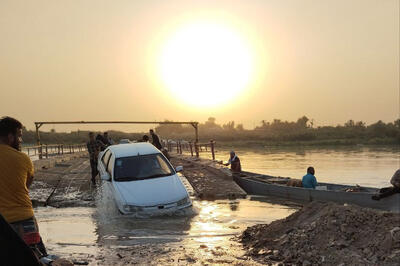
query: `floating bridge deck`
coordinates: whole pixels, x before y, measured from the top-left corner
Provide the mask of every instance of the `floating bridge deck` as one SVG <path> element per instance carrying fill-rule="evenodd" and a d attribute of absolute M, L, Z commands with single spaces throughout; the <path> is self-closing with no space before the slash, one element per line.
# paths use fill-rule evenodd
<path fill-rule="evenodd" d="M 81 206 L 94 206 L 97 186 L 93 186 L 90 181 L 91 177 L 89 160 L 86 151 L 72 156 L 61 156 L 45 160 L 35 161 L 35 176 L 34 181 L 30 189 L 30 195 L 34 206 L 51 206 L 58 207 Z M 181 165 L 184 167 L 182 179 L 190 194 L 194 194 L 197 198 L 210 200 L 217 199 L 227 199 L 244 198 L 246 194 L 233 180 L 226 168 L 219 169 L 212 161 L 179 155 L 171 157 L 171 162 L 175 167 Z M 96 184 L 100 184 L 99 179 Z"/>

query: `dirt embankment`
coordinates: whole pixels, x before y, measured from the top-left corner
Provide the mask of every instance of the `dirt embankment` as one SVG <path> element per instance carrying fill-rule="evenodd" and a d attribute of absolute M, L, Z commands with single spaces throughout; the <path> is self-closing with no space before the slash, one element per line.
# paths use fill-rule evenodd
<path fill-rule="evenodd" d="M 210 160 L 194 158 L 182 156 L 173 156 L 170 161 L 175 167 L 179 165 L 183 167 L 183 173 L 194 189 L 198 198 L 207 200 L 222 199 L 233 199 L 246 197 L 246 192 L 241 189 L 233 180 L 229 169 L 225 167 L 217 165 L 216 163 Z"/>
<path fill-rule="evenodd" d="M 309 265 L 319 264 L 336 265 L 400 265 L 400 214 L 384 212 L 353 206 L 345 206 L 332 203 L 324 203 L 314 202 L 305 206 L 300 210 L 284 219 L 275 221 L 267 225 L 258 225 L 247 228 L 239 238 L 247 250 L 247 254 L 259 261 L 268 264 L 274 264 L 280 262 L 284 264 Z"/>

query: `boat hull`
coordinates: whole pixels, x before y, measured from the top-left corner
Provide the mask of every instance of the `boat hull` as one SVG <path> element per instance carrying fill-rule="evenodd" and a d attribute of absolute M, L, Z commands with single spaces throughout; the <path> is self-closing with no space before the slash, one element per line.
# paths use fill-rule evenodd
<path fill-rule="evenodd" d="M 365 207 L 400 213 L 400 193 L 397 193 L 389 197 L 384 198 L 378 201 L 370 199 L 371 197 L 377 190 L 377 188 L 364 188 L 366 192 L 350 192 L 340 191 L 339 189 L 349 188 L 351 186 L 347 186 L 325 183 L 320 183 L 320 185 L 328 187 L 328 190 L 318 190 L 298 187 L 294 187 L 278 184 L 273 184 L 254 179 L 250 176 L 243 177 L 241 176 L 234 176 L 234 179 L 237 184 L 250 195 L 260 195 L 271 196 L 288 199 L 294 201 L 303 203 L 312 201 L 335 202 L 341 204 L 353 204 Z M 329 190 L 329 189 L 335 188 L 337 190 Z"/>

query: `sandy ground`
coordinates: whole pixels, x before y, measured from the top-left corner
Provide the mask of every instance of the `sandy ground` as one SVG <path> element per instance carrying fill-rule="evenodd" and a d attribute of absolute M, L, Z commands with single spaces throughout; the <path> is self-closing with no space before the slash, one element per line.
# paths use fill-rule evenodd
<path fill-rule="evenodd" d="M 205 245 L 200 245 L 196 247 L 186 247 L 182 245 L 177 247 L 164 247 L 158 244 L 147 244 L 143 245 L 140 245 L 122 248 L 120 248 L 116 251 L 104 250 L 102 255 L 96 258 L 96 263 L 99 265 L 190 265 L 262 265 L 262 263 L 255 261 L 251 257 L 244 255 L 240 245 L 231 244 L 233 245 L 223 247 L 219 246 L 212 248 Z"/>
<path fill-rule="evenodd" d="M 400 215 L 392 213 L 379 211 L 355 206 L 345 206 L 332 203 L 324 203 L 314 202 L 305 206 L 299 211 L 282 220 L 278 220 L 266 225 L 258 225 L 251 227 L 244 231 L 240 239 L 247 251 L 246 254 L 251 256 L 259 262 L 267 264 L 275 264 L 279 262 L 285 265 L 368 265 L 400 265 Z"/>

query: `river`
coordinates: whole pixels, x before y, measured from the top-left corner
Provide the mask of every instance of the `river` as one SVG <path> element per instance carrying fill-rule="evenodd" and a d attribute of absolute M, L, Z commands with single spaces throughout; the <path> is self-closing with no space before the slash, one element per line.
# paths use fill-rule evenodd
<path fill-rule="evenodd" d="M 306 170 L 309 165 L 315 168 L 315 175 L 318 181 L 333 183 L 353 185 L 358 184 L 364 186 L 381 187 L 390 185 L 389 181 L 396 170 L 400 168 L 400 146 L 377 146 L 327 147 L 253 147 L 249 148 L 232 146 L 230 147 L 219 147 L 217 142 L 217 148 L 216 159 L 226 161 L 229 159 L 229 151 L 234 150 L 241 160 L 242 169 L 247 171 L 278 176 L 300 178 L 306 174 Z M 211 158 L 210 153 L 201 153 L 201 157 Z"/>

